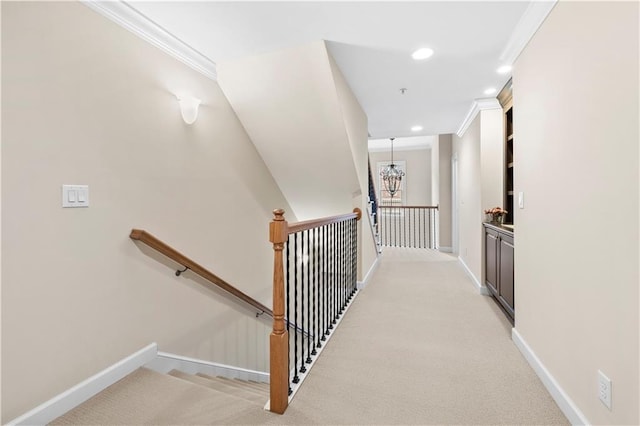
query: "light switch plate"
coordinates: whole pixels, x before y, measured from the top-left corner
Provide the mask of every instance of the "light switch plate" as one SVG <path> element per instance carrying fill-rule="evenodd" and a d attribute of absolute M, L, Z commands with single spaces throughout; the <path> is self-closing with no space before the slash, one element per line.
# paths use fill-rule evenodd
<path fill-rule="evenodd" d="M 518 205 L 520 209 L 524 209 L 524 194 L 523 192 L 519 192 L 518 195 Z"/>
<path fill-rule="evenodd" d="M 62 185 L 62 208 L 83 208 L 89 206 L 89 190 L 88 185 Z"/>

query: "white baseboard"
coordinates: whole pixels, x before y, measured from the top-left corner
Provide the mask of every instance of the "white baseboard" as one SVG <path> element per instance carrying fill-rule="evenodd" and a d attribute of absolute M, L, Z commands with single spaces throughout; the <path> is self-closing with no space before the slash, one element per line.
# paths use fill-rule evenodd
<path fill-rule="evenodd" d="M 152 343 L 144 348 L 67 390 L 6 424 L 9 425 L 40 425 L 47 424 L 74 408 L 150 361 L 157 356 L 157 343 Z"/>
<path fill-rule="evenodd" d="M 449 253 L 453 253 L 453 248 L 451 247 L 445 247 L 441 246 L 437 249 L 441 252 Z"/>
<path fill-rule="evenodd" d="M 357 286 L 355 287 L 359 290 L 365 288 L 368 283 L 369 280 L 379 265 L 379 256 L 378 258 L 377 256 L 372 265 L 362 281 L 357 281 Z"/>
<path fill-rule="evenodd" d="M 235 378 L 247 381 L 252 381 L 269 383 L 269 373 L 247 369 L 183 356 L 164 352 L 158 352 L 157 357 L 149 362 L 145 367 L 160 373 L 166 373 L 175 369 L 185 373 L 192 374 L 200 373 L 215 376 L 220 376 L 233 379 Z"/>
<path fill-rule="evenodd" d="M 568 419 L 572 425 L 588 425 L 590 424 L 584 415 L 560 386 L 516 329 L 512 328 L 512 339 L 515 344 L 542 382 L 563 413 Z"/>
<path fill-rule="evenodd" d="M 471 279 L 480 294 L 485 295 L 491 295 L 490 291 L 489 290 L 486 286 L 481 285 L 480 282 L 467 265 L 461 257 L 458 257 L 458 259 L 461 264 Z"/>

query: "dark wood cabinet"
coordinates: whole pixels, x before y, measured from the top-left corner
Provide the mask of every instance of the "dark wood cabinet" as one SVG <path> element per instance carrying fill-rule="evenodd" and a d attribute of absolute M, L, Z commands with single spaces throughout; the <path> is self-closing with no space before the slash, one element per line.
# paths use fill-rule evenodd
<path fill-rule="evenodd" d="M 504 207 L 507 213 L 504 219 L 504 223 L 509 224 L 514 224 L 514 199 L 515 195 L 514 188 L 514 141 L 513 110 L 512 83 L 510 79 L 498 95 L 498 99 L 503 108 L 504 114 L 504 135 L 505 139 L 504 152 Z"/>
<path fill-rule="evenodd" d="M 513 320 L 515 319 L 514 274 L 514 235 L 512 231 L 492 224 L 484 223 L 485 235 L 485 284 L 494 297 L 496 298 L 507 314 Z"/>

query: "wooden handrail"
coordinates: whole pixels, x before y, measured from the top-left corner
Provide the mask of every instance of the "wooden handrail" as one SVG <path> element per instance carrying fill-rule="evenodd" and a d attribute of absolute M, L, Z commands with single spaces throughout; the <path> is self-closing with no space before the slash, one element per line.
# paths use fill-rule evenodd
<path fill-rule="evenodd" d="M 144 230 L 138 229 L 132 229 L 130 236 L 131 239 L 139 241 L 143 243 L 179 264 L 182 265 L 208 281 L 239 299 L 268 315 L 273 317 L 273 311 L 261 303 L 236 288 L 208 270 Z"/>
<path fill-rule="evenodd" d="M 378 205 L 378 208 L 400 208 L 415 209 L 419 208 L 430 209 L 434 209 L 438 210 L 440 206 L 414 206 L 394 205 Z"/>
<path fill-rule="evenodd" d="M 357 220 L 361 220 L 362 213 L 359 208 L 354 208 L 353 213 L 346 214 L 311 220 L 288 224 L 288 234 L 292 234 L 298 232 L 318 227 L 340 222 L 348 220 L 355 218 Z"/>

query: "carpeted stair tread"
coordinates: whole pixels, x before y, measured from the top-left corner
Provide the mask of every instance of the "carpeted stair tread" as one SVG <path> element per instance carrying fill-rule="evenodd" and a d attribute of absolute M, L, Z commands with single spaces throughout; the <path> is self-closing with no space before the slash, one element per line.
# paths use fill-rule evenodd
<path fill-rule="evenodd" d="M 181 372 L 177 370 L 171 370 L 168 374 L 172 376 L 207 388 L 216 390 L 220 392 L 240 398 L 262 407 L 268 401 L 268 396 L 249 391 L 229 385 L 220 380 L 212 380 L 203 377 Z"/>
<path fill-rule="evenodd" d="M 235 378 L 237 379 L 233 379 L 234 381 L 238 381 L 242 383 L 245 383 L 252 386 L 254 388 L 263 391 L 269 392 L 270 388 L 268 383 L 263 383 L 252 381 L 245 381 Z"/>
<path fill-rule="evenodd" d="M 251 412 L 263 410 L 246 400 L 205 387 L 196 385 L 180 379 L 152 371 L 142 367 L 64 415 L 54 420 L 51 425 L 109 425 L 212 424 L 231 424 L 239 416 L 252 416 Z"/>
<path fill-rule="evenodd" d="M 211 380 L 219 381 L 225 384 L 236 387 L 241 389 L 248 390 L 263 396 L 266 395 L 268 399 L 269 390 L 268 387 L 255 386 L 255 382 L 250 382 L 239 379 L 232 379 L 220 376 L 212 376 L 202 373 L 198 373 L 195 375 Z"/>

